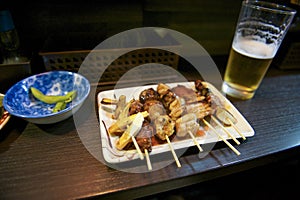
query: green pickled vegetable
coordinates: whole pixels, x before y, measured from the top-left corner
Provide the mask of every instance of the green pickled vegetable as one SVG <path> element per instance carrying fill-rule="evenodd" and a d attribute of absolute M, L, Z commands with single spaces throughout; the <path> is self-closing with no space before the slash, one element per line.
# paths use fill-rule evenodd
<path fill-rule="evenodd" d="M 39 100 L 45 103 L 50 104 L 55 104 L 55 105 L 52 111 L 53 113 L 58 112 L 66 108 L 67 103 L 71 102 L 76 96 L 77 94 L 78 93 L 74 90 L 69 92 L 65 95 L 45 95 L 40 91 L 37 89 L 33 87 L 30 88 L 30 89 L 34 97 Z"/>
<path fill-rule="evenodd" d="M 58 101 L 52 111 L 53 113 L 58 112 L 66 108 L 66 105 L 67 103 L 63 101 L 59 102 Z"/>
<path fill-rule="evenodd" d="M 74 99 L 76 95 L 76 91 L 74 90 L 69 92 L 65 95 L 64 96 L 60 95 L 45 95 L 40 91 L 37 89 L 33 87 L 30 87 L 31 91 L 34 97 L 41 101 L 45 103 L 52 104 L 54 104 L 58 102 L 66 102 L 66 103 L 70 102 Z"/>

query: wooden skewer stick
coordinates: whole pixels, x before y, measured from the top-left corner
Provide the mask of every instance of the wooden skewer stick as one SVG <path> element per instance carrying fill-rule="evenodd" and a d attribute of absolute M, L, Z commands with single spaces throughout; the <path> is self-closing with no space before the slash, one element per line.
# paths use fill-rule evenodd
<path fill-rule="evenodd" d="M 137 151 L 141 160 L 145 159 L 144 158 L 144 156 L 140 149 L 140 147 L 139 147 L 137 142 L 134 136 L 132 136 L 132 140 Z"/>
<path fill-rule="evenodd" d="M 176 154 L 172 145 L 170 141 L 168 136 L 166 134 L 165 137 L 169 145 L 169 147 L 171 151 L 176 163 L 178 167 L 181 167 L 181 165 Z"/>
<path fill-rule="evenodd" d="M 234 142 L 238 145 L 241 143 L 226 129 L 224 127 L 214 116 L 211 116 L 211 118 L 216 124 L 217 122 L 217 125 L 221 127 L 223 131 L 225 131 L 229 137 L 233 139 Z"/>
<path fill-rule="evenodd" d="M 235 148 L 223 137 L 216 131 L 214 127 L 212 127 L 204 118 L 203 121 L 208 127 L 214 131 L 216 135 L 223 140 L 226 145 L 227 143 L 227 146 L 231 149 L 238 155 L 240 155 L 240 152 Z"/>
<path fill-rule="evenodd" d="M 246 140 L 246 138 L 242 132 L 241 134 L 241 132 L 233 122 L 228 118 L 225 119 L 230 123 L 230 124 L 238 133 L 243 139 L 244 140 Z"/>
<path fill-rule="evenodd" d="M 193 141 L 198 148 L 200 152 L 203 152 L 203 150 L 198 142 L 191 131 L 188 131 L 189 134 L 193 140 Z"/>
<path fill-rule="evenodd" d="M 149 154 L 147 149 L 144 149 L 147 163 L 148 169 L 150 172 L 152 169 L 152 167 L 150 159 Z"/>

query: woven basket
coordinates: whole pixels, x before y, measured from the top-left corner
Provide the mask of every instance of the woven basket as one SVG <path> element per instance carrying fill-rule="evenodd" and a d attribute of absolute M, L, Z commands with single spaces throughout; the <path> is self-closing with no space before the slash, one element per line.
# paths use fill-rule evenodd
<path fill-rule="evenodd" d="M 177 69 L 179 58 L 177 54 L 157 48 L 144 48 L 142 49 L 134 50 L 127 53 L 119 57 L 110 57 L 110 59 L 114 60 L 108 67 L 101 78 L 101 84 L 112 84 L 118 81 L 126 72 L 135 67 L 141 65 L 149 63 L 157 63 L 169 66 L 175 69 Z M 47 71 L 56 70 L 63 70 L 77 72 L 86 58 L 89 53 L 89 58 L 93 60 L 93 65 L 98 66 L 108 65 L 105 62 L 107 56 L 111 56 L 115 54 L 108 55 L 106 50 L 106 54 L 97 53 L 97 54 L 90 53 L 90 51 L 75 51 L 53 52 L 40 52 L 40 54 L 43 58 L 44 63 Z M 164 70 L 150 68 L 146 71 L 148 79 L 155 78 L 164 77 L 168 76 L 168 71 Z M 97 76 L 91 69 L 90 76 Z M 174 49 L 179 49 L 179 47 L 174 46 Z M 114 52 L 119 51 L 115 49 Z"/>

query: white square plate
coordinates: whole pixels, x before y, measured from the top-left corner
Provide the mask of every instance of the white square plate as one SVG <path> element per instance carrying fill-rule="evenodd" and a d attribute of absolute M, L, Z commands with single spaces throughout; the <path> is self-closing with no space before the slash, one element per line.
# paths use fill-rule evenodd
<path fill-rule="evenodd" d="M 107 129 L 116 121 L 112 119 L 112 113 L 108 112 L 107 113 L 107 109 L 114 109 L 116 105 L 102 105 L 101 102 L 102 98 L 118 99 L 120 95 L 125 95 L 128 102 L 131 99 L 138 99 L 140 92 L 151 87 L 156 90 L 157 85 L 145 85 L 147 86 L 125 88 L 105 91 L 98 93 L 97 100 L 99 110 L 98 110 L 100 126 L 100 130 L 102 147 L 103 155 L 105 160 L 110 163 L 119 163 L 128 161 L 140 158 L 136 150 L 117 150 L 115 146 L 118 136 L 112 136 L 108 134 Z M 215 95 L 221 100 L 225 107 L 237 120 L 236 126 L 242 134 L 246 137 L 250 137 L 254 135 L 254 130 L 244 117 L 234 106 L 229 100 L 225 97 L 211 84 L 206 82 L 207 87 L 211 90 L 211 92 Z M 206 131 L 205 135 L 200 137 L 196 137 L 197 142 L 201 145 L 203 144 L 221 141 L 221 140 L 214 132 L 210 131 Z M 195 145 L 194 141 L 191 139 L 182 140 L 173 142 L 171 141 L 173 146 L 175 150 L 189 147 Z M 152 151 L 149 155 L 153 155 L 165 152 L 170 151 L 168 144 L 164 144 L 152 146 Z M 194 89 L 194 82 L 181 82 L 183 83 L 178 83 L 166 84 L 171 88 L 179 85 L 183 85 Z M 242 137 L 236 131 L 233 127 L 229 126 L 225 127 L 234 137 L 238 138 Z M 220 128 L 217 128 L 218 132 L 226 139 L 230 139 L 227 133 Z"/>

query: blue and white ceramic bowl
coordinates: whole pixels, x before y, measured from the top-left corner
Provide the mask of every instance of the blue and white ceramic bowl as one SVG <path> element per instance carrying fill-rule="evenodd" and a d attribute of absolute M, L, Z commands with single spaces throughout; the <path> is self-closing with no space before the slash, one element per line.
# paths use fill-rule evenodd
<path fill-rule="evenodd" d="M 30 122 L 38 124 L 49 124 L 58 122 L 70 117 L 74 113 L 80 108 L 84 101 L 87 97 L 90 91 L 90 86 L 89 82 L 86 78 L 79 74 L 71 72 L 65 71 L 51 71 L 31 76 L 18 82 L 7 91 L 3 101 L 3 105 L 6 110 L 12 115 L 22 118 Z M 55 104 L 50 104 L 44 103 L 34 98 L 30 91 L 30 87 L 34 87 L 36 88 L 46 95 L 64 95 L 69 92 L 73 90 L 77 90 L 77 95 L 73 101 L 67 104 L 66 108 L 53 114 L 52 110 Z"/>

